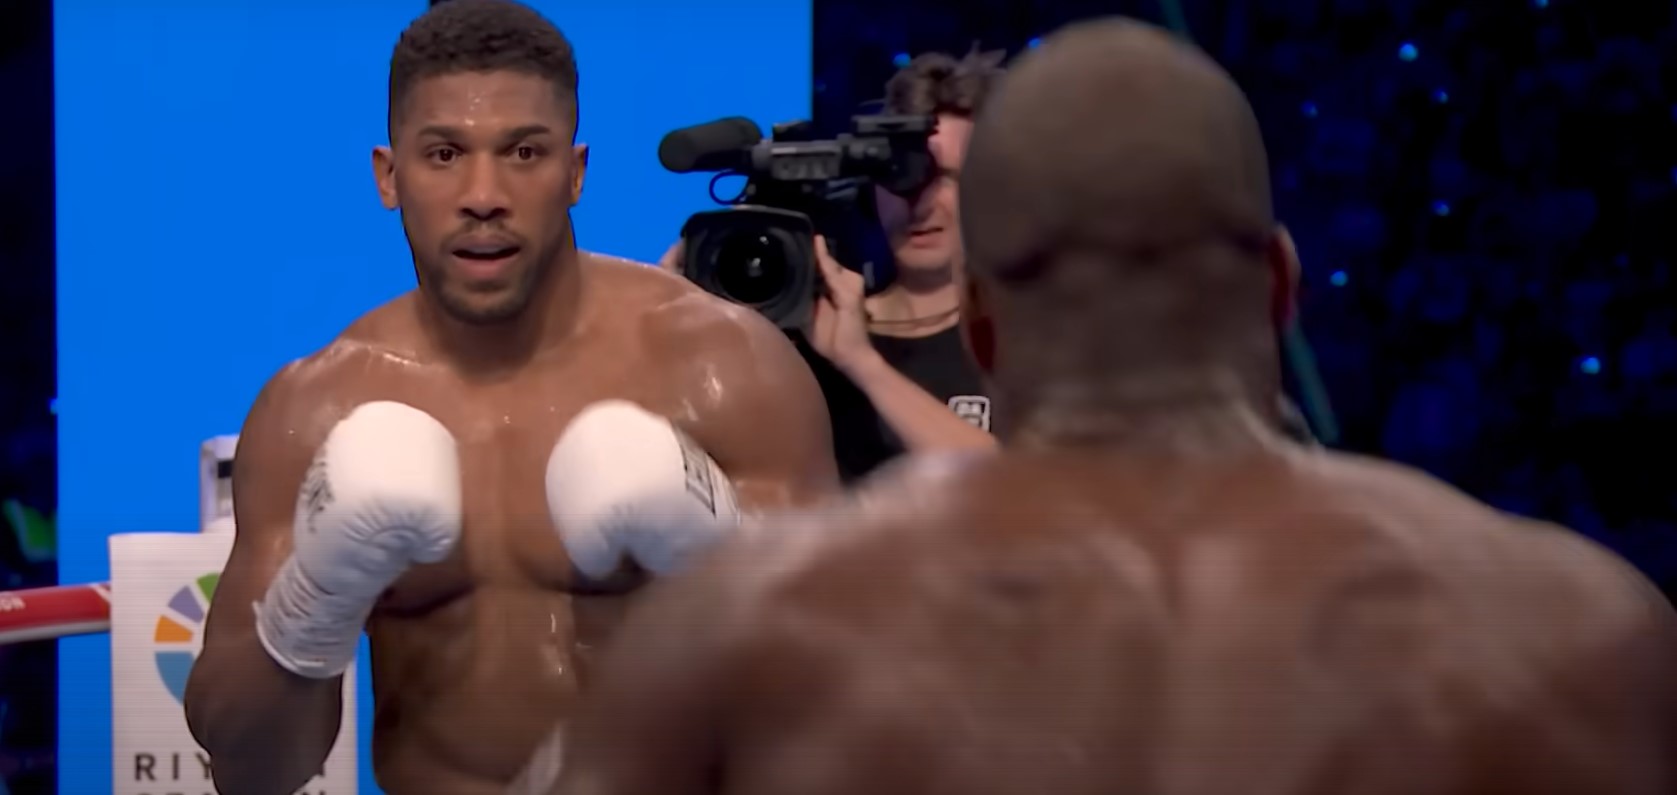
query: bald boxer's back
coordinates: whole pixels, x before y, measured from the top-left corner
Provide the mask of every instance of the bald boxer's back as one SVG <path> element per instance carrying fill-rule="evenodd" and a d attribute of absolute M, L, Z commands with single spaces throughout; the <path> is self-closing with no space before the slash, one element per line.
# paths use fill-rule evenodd
<path fill-rule="evenodd" d="M 729 556 L 715 573 L 736 582 L 729 626 L 752 627 L 735 643 L 759 658 L 718 686 L 740 698 L 725 714 L 725 793 L 1169 793 L 1176 795 L 1347 793 L 1652 793 L 1673 791 L 1672 625 L 1670 609 L 1623 564 L 1564 530 L 1508 518 L 1437 482 L 1395 466 L 1326 453 L 1266 452 L 1224 460 L 1068 453 L 1015 455 L 891 478 L 859 494 L 855 504 Z"/>
<path fill-rule="evenodd" d="M 1281 390 L 1274 332 L 1289 322 L 1297 256 L 1275 230 L 1267 162 L 1254 111 L 1222 67 L 1169 33 L 1119 18 L 1073 24 L 1020 56 L 977 118 L 959 184 L 967 285 L 962 325 L 996 395 L 1003 454 L 894 474 L 814 516 L 776 518 L 687 576 L 654 587 L 613 644 L 609 664 L 564 734 L 562 795 L 1558 795 L 1652 795 L 1677 791 L 1677 720 L 1672 684 L 1677 665 L 1672 610 L 1625 565 L 1563 530 L 1507 518 L 1416 472 L 1351 457 L 1301 451 L 1268 431 Z"/>

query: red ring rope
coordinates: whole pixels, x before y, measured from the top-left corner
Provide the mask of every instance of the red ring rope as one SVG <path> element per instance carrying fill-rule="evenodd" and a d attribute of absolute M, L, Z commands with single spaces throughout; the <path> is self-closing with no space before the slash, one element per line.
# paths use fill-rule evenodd
<path fill-rule="evenodd" d="M 95 634 L 108 631 L 110 626 L 110 592 L 108 584 L 100 583 L 0 591 L 0 645 L 86 634 Z"/>

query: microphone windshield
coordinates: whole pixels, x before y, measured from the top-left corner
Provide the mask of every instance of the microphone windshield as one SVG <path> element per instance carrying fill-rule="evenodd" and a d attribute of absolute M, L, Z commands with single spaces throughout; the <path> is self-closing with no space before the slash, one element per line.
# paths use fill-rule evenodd
<path fill-rule="evenodd" d="M 749 164 L 749 148 L 763 139 L 762 131 L 752 120 L 742 117 L 731 117 L 672 131 L 664 137 L 659 147 L 658 156 L 662 166 L 673 173 L 684 173 L 734 170 Z"/>

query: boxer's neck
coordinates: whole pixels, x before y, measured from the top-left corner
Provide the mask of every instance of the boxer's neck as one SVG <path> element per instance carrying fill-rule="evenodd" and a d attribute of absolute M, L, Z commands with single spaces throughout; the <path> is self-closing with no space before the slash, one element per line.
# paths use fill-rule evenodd
<path fill-rule="evenodd" d="M 534 288 L 529 304 L 515 317 L 493 324 L 474 324 L 458 320 L 429 300 L 423 301 L 426 323 L 439 350 L 461 371 L 481 376 L 489 376 L 516 371 L 540 354 L 562 343 L 572 335 L 582 304 L 581 253 L 573 246 L 567 245 Z"/>
<path fill-rule="evenodd" d="M 1115 451 L 1142 450 L 1194 454 L 1237 454 L 1275 445 L 1280 440 L 1278 399 L 1258 396 L 1263 391 L 1231 372 L 1194 372 L 1040 385 L 1021 390 L 1000 389 L 997 398 L 997 426 L 1008 429 L 1003 446 L 1016 449 L 1039 450 L 1108 448 Z"/>

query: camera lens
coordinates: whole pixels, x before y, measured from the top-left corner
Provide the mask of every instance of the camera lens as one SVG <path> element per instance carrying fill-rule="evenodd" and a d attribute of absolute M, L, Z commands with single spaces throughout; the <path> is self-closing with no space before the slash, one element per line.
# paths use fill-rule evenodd
<path fill-rule="evenodd" d="M 763 304 L 778 298 L 790 287 L 792 273 L 788 264 L 785 248 L 774 234 L 752 230 L 739 232 L 728 236 L 717 246 L 715 278 L 717 285 L 726 297 L 739 303 L 750 304 Z"/>

